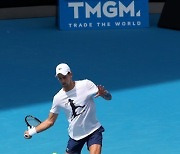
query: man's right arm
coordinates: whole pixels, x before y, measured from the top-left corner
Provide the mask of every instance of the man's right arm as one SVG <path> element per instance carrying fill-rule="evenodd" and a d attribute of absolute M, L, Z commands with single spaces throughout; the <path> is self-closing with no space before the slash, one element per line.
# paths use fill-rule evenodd
<path fill-rule="evenodd" d="M 25 131 L 26 136 L 29 136 L 26 138 L 31 138 L 31 136 L 37 133 L 39 133 L 49 128 L 54 125 L 55 122 L 58 116 L 58 114 L 53 114 L 55 113 L 50 112 L 48 118 L 39 125 L 38 126 L 27 131 Z"/>

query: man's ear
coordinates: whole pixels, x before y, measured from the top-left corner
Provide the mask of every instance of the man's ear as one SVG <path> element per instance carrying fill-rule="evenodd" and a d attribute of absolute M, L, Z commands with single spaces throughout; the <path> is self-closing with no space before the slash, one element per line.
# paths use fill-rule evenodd
<path fill-rule="evenodd" d="M 70 74 L 71 78 L 73 75 L 71 71 Z"/>

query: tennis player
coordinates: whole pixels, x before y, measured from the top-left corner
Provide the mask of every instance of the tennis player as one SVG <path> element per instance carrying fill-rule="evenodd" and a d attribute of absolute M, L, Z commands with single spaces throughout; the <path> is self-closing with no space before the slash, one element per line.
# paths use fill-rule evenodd
<path fill-rule="evenodd" d="M 86 79 L 78 81 L 73 81 L 72 77 L 72 73 L 69 66 L 64 63 L 60 63 L 56 68 L 56 76 L 62 85 L 62 89 L 54 96 L 52 106 L 48 118 L 38 126 L 27 131 L 24 132 L 28 137 L 26 138 L 31 138 L 35 134 L 43 131 L 47 129 L 52 126 L 55 122 L 57 118 L 60 111 L 63 110 L 65 111 L 69 125 L 68 131 L 69 133 L 69 139 L 66 150 L 66 154 L 80 154 L 83 147 L 86 142 L 90 154 L 101 154 L 102 142 L 102 132 L 104 132 L 104 128 L 96 118 L 95 104 L 93 97 L 97 97 L 100 96 L 106 100 L 111 100 L 112 96 L 104 87 L 100 85 L 96 86 L 92 81 Z"/>

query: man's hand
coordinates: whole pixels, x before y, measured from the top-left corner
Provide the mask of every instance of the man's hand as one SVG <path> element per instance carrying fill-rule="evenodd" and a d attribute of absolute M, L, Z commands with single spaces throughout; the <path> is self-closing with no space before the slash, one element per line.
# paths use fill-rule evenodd
<path fill-rule="evenodd" d="M 107 100 L 111 100 L 112 96 L 111 95 L 104 87 L 105 86 L 100 85 L 96 86 L 98 87 L 98 91 L 96 95 L 95 94 L 95 98 L 100 96 Z"/>
<path fill-rule="evenodd" d="M 28 131 L 25 131 L 24 134 L 24 138 L 27 139 L 31 139 L 33 137 L 31 136 L 30 136 Z"/>

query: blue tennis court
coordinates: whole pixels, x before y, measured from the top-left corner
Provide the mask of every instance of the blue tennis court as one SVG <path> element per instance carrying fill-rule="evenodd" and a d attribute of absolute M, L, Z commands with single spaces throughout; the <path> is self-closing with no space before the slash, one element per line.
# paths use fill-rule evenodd
<path fill-rule="evenodd" d="M 105 101 L 101 98 L 96 98 L 97 114 L 98 118 L 105 128 L 103 147 L 102 154 L 108 154 L 112 153 L 121 154 L 180 154 L 180 99 L 179 95 L 180 89 L 180 32 L 174 30 L 157 28 L 157 23 L 160 15 L 150 15 L 150 28 L 135 29 L 88 31 L 58 31 L 55 26 L 55 17 L 11 20 L 0 20 L 0 69 L 1 67 L 0 80 L 1 93 L 0 102 L 0 119 L 1 123 L 0 132 L 0 153 L 5 154 L 28 154 L 32 153 L 37 154 L 52 154 L 54 151 L 60 154 L 64 153 L 68 139 L 67 128 L 68 124 L 63 113 L 60 114 L 56 123 L 53 127 L 46 131 L 36 135 L 30 140 L 23 139 L 23 133 L 26 128 L 24 117 L 29 114 L 36 116 L 43 120 L 47 118 L 51 105 L 53 96 L 59 90 L 60 85 L 54 76 L 55 74 L 55 68 L 58 63 L 65 62 L 69 64 L 73 72 L 75 80 L 88 78 L 98 84 L 103 84 L 112 94 L 113 98 L 111 102 Z M 84 148 L 82 154 L 87 154 L 86 146 Z"/>

